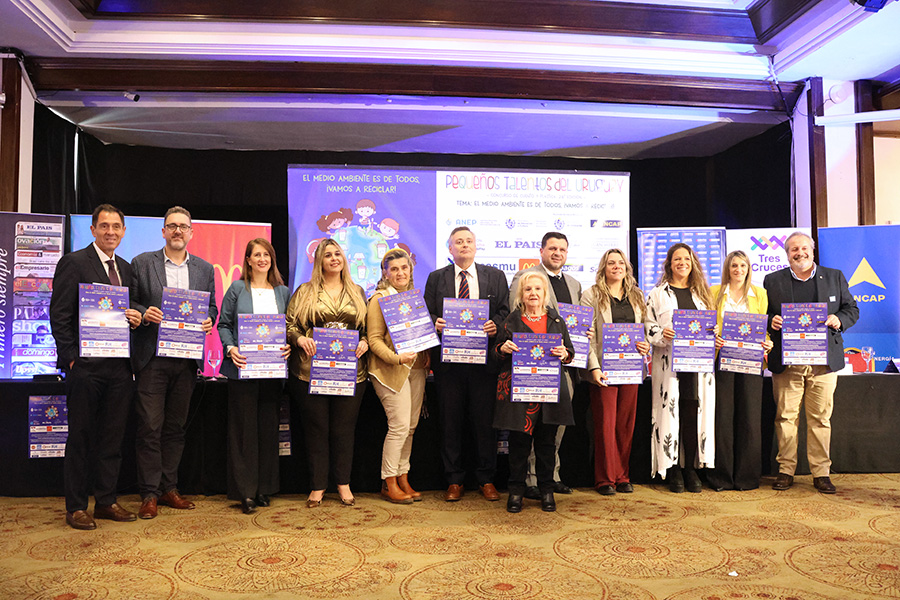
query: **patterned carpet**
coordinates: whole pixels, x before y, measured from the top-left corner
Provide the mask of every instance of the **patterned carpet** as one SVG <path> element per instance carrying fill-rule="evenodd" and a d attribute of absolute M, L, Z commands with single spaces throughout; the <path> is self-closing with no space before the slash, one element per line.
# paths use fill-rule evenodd
<path fill-rule="evenodd" d="M 319 509 L 305 509 L 302 496 L 275 497 L 272 506 L 247 517 L 234 504 L 222 497 L 195 497 L 199 508 L 186 512 L 161 507 L 158 519 L 131 523 L 99 522 L 96 532 L 77 532 L 65 526 L 61 498 L 0 498 L 0 599 L 177 599 L 288 598 L 546 600 L 702 600 L 761 599 L 767 600 L 900 598 L 900 474 L 833 476 L 840 492 L 830 498 L 813 491 L 810 477 L 799 477 L 791 491 L 774 492 L 768 481 L 757 491 L 674 495 L 661 486 L 636 486 L 634 494 L 603 497 L 588 489 L 557 497 L 559 509 L 555 514 L 541 512 L 538 503 L 530 500 L 520 515 L 505 513 L 505 501 L 489 503 L 470 490 L 458 504 L 441 502 L 439 492 L 428 492 L 423 503 L 394 506 L 373 495 L 359 495 L 355 507 L 342 507 L 331 493 Z M 138 498 L 122 497 L 121 504 L 136 511 Z"/>

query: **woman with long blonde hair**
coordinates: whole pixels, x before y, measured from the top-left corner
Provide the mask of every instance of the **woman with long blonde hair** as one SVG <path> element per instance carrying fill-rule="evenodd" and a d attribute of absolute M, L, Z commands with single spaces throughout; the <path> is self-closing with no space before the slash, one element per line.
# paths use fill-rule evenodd
<path fill-rule="evenodd" d="M 594 313 L 593 334 L 586 372 L 588 381 L 593 384 L 590 389 L 591 408 L 594 428 L 594 475 L 595 489 L 602 495 L 613 495 L 617 493 L 631 493 L 634 489 L 630 482 L 629 465 L 637 402 L 638 384 L 606 385 L 600 362 L 603 352 L 602 326 L 606 323 L 643 323 L 647 312 L 643 294 L 636 284 L 632 266 L 621 249 L 610 249 L 605 252 L 598 265 L 595 284 L 582 295 L 580 305 L 592 307 Z M 650 352 L 650 344 L 642 339 L 636 342 L 636 348 L 643 356 Z"/>
<path fill-rule="evenodd" d="M 648 314 L 645 326 L 647 339 L 653 347 L 652 360 L 652 425 L 651 442 L 652 474 L 665 477 L 672 492 L 679 493 L 686 491 L 698 493 L 703 489 L 696 469 L 713 466 L 715 458 L 714 438 L 715 378 L 713 373 L 676 373 L 672 365 L 673 314 L 676 309 L 701 310 L 714 308 L 715 304 L 709 289 L 698 257 L 688 244 L 676 243 L 669 248 L 659 282 L 648 295 Z"/>
<path fill-rule="evenodd" d="M 288 342 L 299 350 L 291 353 L 288 388 L 301 416 L 305 434 L 310 475 L 310 492 L 306 507 L 314 508 L 320 505 L 331 473 L 342 504 L 352 506 L 355 500 L 349 486 L 352 463 L 355 428 L 365 384 L 367 371 L 365 361 L 359 360 L 368 349 L 366 334 L 366 303 L 362 288 L 352 281 L 344 252 L 334 239 L 326 239 L 321 242 L 315 251 L 313 268 L 310 281 L 303 284 L 294 292 L 286 311 Z M 312 334 L 315 327 L 359 330 L 359 342 L 355 352 L 358 362 L 355 391 L 352 396 L 309 394 L 310 368 L 317 349 Z"/>

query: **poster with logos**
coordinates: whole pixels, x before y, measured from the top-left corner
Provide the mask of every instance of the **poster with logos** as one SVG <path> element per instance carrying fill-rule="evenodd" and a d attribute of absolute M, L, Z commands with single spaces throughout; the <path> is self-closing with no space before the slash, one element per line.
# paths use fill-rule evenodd
<path fill-rule="evenodd" d="M 63 254 L 64 232 L 64 217 L 52 215 L 1 212 L 0 217 L 0 379 L 28 379 L 35 375 L 56 373 L 56 346 L 50 330 L 49 307 L 56 264 Z"/>
<path fill-rule="evenodd" d="M 797 230 L 811 236 L 811 230 L 807 226 L 797 228 L 765 228 L 743 229 L 727 229 L 726 234 L 726 248 L 728 253 L 738 250 L 742 250 L 747 254 L 751 264 L 751 283 L 761 287 L 766 275 L 773 272 L 789 266 L 784 245 L 789 235 Z M 710 285 L 718 284 L 721 280 L 709 280 Z"/>
<path fill-rule="evenodd" d="M 28 408 L 29 414 L 29 458 L 51 458 L 64 456 L 68 430 L 66 395 L 53 395 L 51 396 L 29 396 Z"/>
<path fill-rule="evenodd" d="M 721 282 L 722 264 L 726 255 L 726 229 L 721 227 L 703 227 L 699 228 L 641 228 L 637 229 L 638 243 L 638 274 L 636 274 L 640 288 L 646 293 L 656 286 L 661 276 L 669 247 L 680 242 L 689 245 L 697 255 L 703 268 L 708 284 L 712 285 Z"/>
<path fill-rule="evenodd" d="M 854 372 L 883 372 L 890 360 L 900 361 L 900 261 L 897 256 L 897 241 L 900 237 L 900 224 L 852 227 L 824 228 L 819 230 L 819 262 L 824 266 L 841 270 L 848 282 L 849 290 L 859 307 L 859 319 L 854 326 L 843 333 L 845 355 L 852 366 Z"/>

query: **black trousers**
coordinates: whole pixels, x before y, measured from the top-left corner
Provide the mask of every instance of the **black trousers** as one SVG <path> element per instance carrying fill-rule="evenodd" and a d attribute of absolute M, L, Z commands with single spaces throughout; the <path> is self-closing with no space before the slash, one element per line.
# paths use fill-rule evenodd
<path fill-rule="evenodd" d="M 761 376 L 735 373 L 717 370 L 716 375 L 715 440 L 715 467 L 706 473 L 710 487 L 729 489 L 746 490 L 759 488 L 762 467 L 761 448 L 761 412 L 763 380 Z"/>
<path fill-rule="evenodd" d="M 134 391 L 134 382 L 129 359 L 93 358 L 88 359 L 76 358 L 73 368 L 67 372 L 66 380 L 68 431 L 64 461 L 64 485 L 66 508 L 68 512 L 86 509 L 92 491 L 97 504 L 109 505 L 116 502 L 118 478 L 122 455 L 121 447 Z"/>
<path fill-rule="evenodd" d="M 463 485 L 465 477 L 465 467 L 463 463 L 463 443 L 467 430 L 474 433 L 477 457 L 476 477 L 479 484 L 492 483 L 495 475 L 497 446 L 496 433 L 492 426 L 494 405 L 496 401 L 497 375 L 489 373 L 484 365 L 444 364 L 436 372 L 436 386 L 440 408 L 441 452 L 447 484 Z"/>
<path fill-rule="evenodd" d="M 694 469 L 699 461 L 698 432 L 698 414 L 699 406 L 698 373 L 680 373 L 677 375 L 679 386 L 679 415 L 680 465 L 685 468 Z"/>
<path fill-rule="evenodd" d="M 554 488 L 554 479 L 553 474 L 555 465 L 556 445 L 555 441 L 559 426 L 543 423 L 542 410 L 532 417 L 534 425 L 532 434 L 516 431 L 510 431 L 508 440 L 509 448 L 508 462 L 509 466 L 509 473 L 508 490 L 510 494 L 524 495 L 526 487 L 526 479 L 529 455 L 533 445 L 535 456 L 535 469 L 538 486 L 542 493 L 552 492 Z"/>
<path fill-rule="evenodd" d="M 228 425 L 227 486 L 229 499 L 238 500 L 277 493 L 280 488 L 278 442 L 279 410 L 283 387 L 283 380 L 274 379 L 240 380 L 228 379 Z"/>
<path fill-rule="evenodd" d="M 329 473 L 336 485 L 350 484 L 356 425 L 362 398 L 367 382 L 357 383 L 354 396 L 313 395 L 309 393 L 309 384 L 292 376 L 288 385 L 292 400 L 299 408 L 299 417 L 302 421 L 305 438 L 310 477 L 310 490 L 327 490 Z"/>
<path fill-rule="evenodd" d="M 191 398 L 196 381 L 197 365 L 193 359 L 153 357 L 136 376 L 137 392 L 136 410 L 138 418 L 136 442 L 138 486 L 141 497 L 159 496 L 177 487 L 178 470 L 185 444 L 185 427 Z"/>

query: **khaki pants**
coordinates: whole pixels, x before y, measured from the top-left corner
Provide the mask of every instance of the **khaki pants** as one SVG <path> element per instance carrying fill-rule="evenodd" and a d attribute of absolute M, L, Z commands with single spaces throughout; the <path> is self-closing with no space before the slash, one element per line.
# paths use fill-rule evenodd
<path fill-rule="evenodd" d="M 798 441 L 798 421 L 801 404 L 805 404 L 807 431 L 807 455 L 812 477 L 824 477 L 829 475 L 831 463 L 830 457 L 831 419 L 833 407 L 833 395 L 837 381 L 837 373 L 829 372 L 827 366 L 786 366 L 784 373 L 773 374 L 773 386 L 776 405 L 775 430 L 778 443 L 777 459 L 780 473 L 793 475 L 797 465 Z"/>
<path fill-rule="evenodd" d="M 384 441 L 381 473 L 382 479 L 399 476 L 408 473 L 410 468 L 410 458 L 414 432 L 417 426 L 423 403 L 426 374 L 425 369 L 412 369 L 407 380 L 398 392 L 393 392 L 373 377 L 371 381 L 384 408 L 387 418 L 388 430 Z"/>

